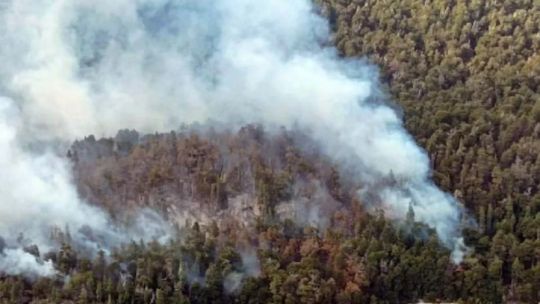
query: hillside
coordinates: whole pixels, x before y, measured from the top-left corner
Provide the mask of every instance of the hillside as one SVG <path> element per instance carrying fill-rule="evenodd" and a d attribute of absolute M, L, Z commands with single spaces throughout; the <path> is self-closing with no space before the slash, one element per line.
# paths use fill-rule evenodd
<path fill-rule="evenodd" d="M 82 198 L 94 204 L 104 207 L 114 215 L 130 209 L 148 208 L 156 210 L 182 227 L 188 221 L 207 225 L 214 221 L 221 225 L 227 223 L 237 225 L 240 230 L 254 226 L 256 219 L 270 219 L 275 216 L 284 219 L 289 218 L 298 223 L 312 224 L 316 227 L 326 228 L 330 216 L 345 206 L 350 206 L 355 187 L 343 188 L 336 168 L 325 158 L 303 148 L 315 144 L 306 138 L 291 132 L 266 132 L 259 126 L 245 126 L 238 131 L 192 130 L 187 129 L 179 133 L 173 132 L 166 134 L 140 135 L 135 131 L 120 131 L 115 138 L 95 140 L 92 136 L 74 143 L 68 154 L 74 165 L 75 178 Z"/>
<path fill-rule="evenodd" d="M 488 282 L 509 299 L 515 297 L 523 302 L 538 302 L 538 293 L 533 286 L 539 286 L 540 272 L 540 191 L 540 27 L 540 5 L 535 1 L 389 1 L 344 1 L 322 0 L 321 4 L 323 13 L 330 17 L 335 31 L 334 40 L 344 56 L 366 56 L 381 66 L 381 77 L 398 103 L 404 108 L 406 126 L 421 145 L 427 149 L 433 162 L 434 177 L 439 185 L 452 192 L 464 202 L 478 222 L 478 230 L 470 232 L 468 242 L 475 250 L 471 263 L 478 267 L 478 282 Z"/>
<path fill-rule="evenodd" d="M 433 231 L 415 222 L 412 211 L 406 223 L 394 222 L 384 219 L 382 209 L 378 215 L 370 215 L 363 210 L 363 204 L 354 197 L 357 186 L 345 176 L 340 176 L 336 167 L 324 157 L 317 154 L 312 142 L 303 135 L 283 130 L 269 132 L 257 126 L 245 126 L 237 132 L 189 129 L 163 134 L 141 135 L 135 131 L 120 131 L 115 138 L 96 139 L 90 136 L 73 144 L 67 154 L 71 160 L 80 195 L 91 203 L 101 206 L 118 218 L 142 208 L 152 208 L 175 224 L 175 230 L 166 243 L 153 242 L 147 245 L 135 242 L 119 248 L 108 258 L 101 252 L 95 257 L 79 253 L 71 246 L 69 237 L 63 240 L 61 249 L 57 252 L 46 253 L 44 258 L 52 260 L 58 272 L 57 277 L 26 281 L 13 277 L 5 277 L 0 283 L 0 297 L 9 302 L 55 303 L 77 299 L 78 303 L 231 303 L 289 302 L 294 303 L 364 302 L 379 297 L 392 300 L 437 299 L 446 298 L 458 290 L 458 285 L 448 285 L 446 290 L 440 290 L 440 283 L 453 281 L 467 273 L 450 262 L 448 252 L 439 242 Z M 408 282 L 400 286 L 392 282 Z"/>
<path fill-rule="evenodd" d="M 0 114 L 0 304 L 39 303 L 121 304 L 210 303 L 413 303 L 417 302 L 498 303 L 539 303 L 540 285 L 540 4 L 534 0 L 401 0 L 314 0 L 263 1 L 235 0 L 193 1 L 98 1 L 50 4 L 45 1 L 8 1 L 0 6 L 0 40 L 8 47 L 0 51 L 5 66 L 0 69 Z"/>

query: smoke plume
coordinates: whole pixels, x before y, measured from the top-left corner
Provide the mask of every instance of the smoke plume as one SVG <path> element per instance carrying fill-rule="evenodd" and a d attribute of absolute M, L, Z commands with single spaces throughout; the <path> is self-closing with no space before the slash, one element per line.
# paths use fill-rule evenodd
<path fill-rule="evenodd" d="M 246 123 L 258 123 L 268 128 L 279 126 L 301 130 L 318 142 L 321 150 L 344 168 L 348 168 L 364 185 L 358 195 L 389 211 L 392 217 L 403 218 L 412 205 L 416 219 L 434 228 L 445 245 L 452 249 L 456 262 L 461 259 L 463 249 L 459 227 L 461 211 L 455 200 L 431 183 L 428 157 L 407 133 L 398 114 L 387 104 L 378 89 L 376 69 L 363 61 L 341 59 L 334 48 L 325 47 L 330 37 L 327 22 L 317 14 L 309 0 L 198 0 L 120 0 L 116 1 L 96 0 L 9 0 L 0 2 L 0 56 L 2 63 L 0 72 L 0 120 L 0 198 L 0 234 L 6 238 L 21 231 L 34 243 L 47 244 L 41 229 L 52 225 L 74 229 L 86 226 L 98 231 L 108 231 L 109 220 L 103 212 L 80 201 L 71 180 L 66 160 L 58 154 L 58 145 L 89 134 L 112 135 L 119 129 L 130 128 L 146 132 L 167 131 L 185 123 L 216 121 L 234 128 Z M 45 272 L 44 265 L 37 262 L 35 272 Z M 9 256 L 0 257 L 0 266 L 5 265 Z M 8 246 L 16 241 L 6 239 Z M 20 272 L 28 268 L 26 261 Z"/>

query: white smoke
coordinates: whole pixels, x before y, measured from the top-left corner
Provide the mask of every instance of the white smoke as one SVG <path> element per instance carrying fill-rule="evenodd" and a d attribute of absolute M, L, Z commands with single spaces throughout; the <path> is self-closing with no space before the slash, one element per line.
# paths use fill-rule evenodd
<path fill-rule="evenodd" d="M 258 277 L 261 273 L 260 262 L 256 253 L 254 250 L 241 250 L 240 253 L 242 265 L 240 271 L 233 271 L 226 275 L 224 279 L 223 284 L 224 288 L 227 293 L 235 293 L 242 288 L 244 279 L 251 277 Z"/>
<path fill-rule="evenodd" d="M 19 248 L 15 249 L 8 249 L 3 252 L 3 256 L 0 260 L 0 269 L 5 273 L 11 275 L 18 275 L 22 274 L 33 277 L 38 276 L 51 276 L 55 274 L 55 271 L 51 261 L 43 261 L 31 254 L 26 252 Z"/>
<path fill-rule="evenodd" d="M 411 204 L 417 219 L 434 228 L 444 243 L 453 250 L 455 259 L 459 261 L 463 249 L 459 226 L 461 211 L 455 200 L 438 189 L 430 180 L 429 159 L 406 132 L 398 115 L 382 101 L 378 90 L 376 70 L 362 61 L 341 59 L 333 48 L 320 46 L 330 40 L 327 22 L 315 13 L 309 0 L 119 0 L 115 1 L 99 0 L 10 0 L 0 2 L 0 60 L 0 94 L 7 96 L 2 100 L 0 140 L 2 168 L 0 186 L 0 234 L 7 235 L 20 228 L 33 239 L 40 239 L 43 225 L 106 227 L 107 219 L 101 212 L 80 202 L 72 185 L 64 159 L 56 156 L 53 143 L 67 141 L 90 134 L 112 136 L 118 129 L 129 128 L 150 132 L 174 130 L 182 123 L 216 121 L 234 126 L 246 123 L 259 123 L 267 127 L 282 126 L 301 129 L 311 135 L 332 159 L 353 171 L 366 187 L 358 195 L 379 201 L 394 217 L 403 218 Z M 396 179 L 397 183 L 380 183 L 388 179 Z M 40 150 L 31 150 L 38 142 Z"/>
<path fill-rule="evenodd" d="M 165 237 L 163 221 L 153 212 L 144 210 L 138 214 L 133 224 L 126 227 L 114 227 L 104 212 L 81 202 L 78 197 L 74 186 L 70 178 L 68 164 L 46 144 L 35 152 L 23 142 L 24 138 L 20 138 L 19 130 L 24 127 L 19 110 L 10 99 L 0 97 L 0 169 L 0 236 L 7 246 L 15 246 L 4 251 L 0 250 L 0 270 L 8 274 L 43 275 L 53 275 L 54 271 L 51 262 L 44 262 L 19 248 L 25 245 L 38 244 L 41 251 L 51 250 L 53 245 L 50 235 L 54 228 L 64 228 L 73 229 L 74 245 L 95 254 L 100 249 L 105 250 L 124 241 L 132 239 L 143 239 L 148 240 L 158 236 Z"/>
<path fill-rule="evenodd" d="M 42 244 L 44 234 L 31 228 L 36 227 L 57 226 L 61 227 L 74 225 L 78 226 L 82 223 L 103 228 L 106 224 L 106 218 L 99 210 L 90 207 L 79 202 L 75 188 L 69 179 L 67 164 L 52 151 L 46 150 L 39 153 L 33 153 L 26 150 L 18 139 L 17 127 L 23 122 L 17 121 L 18 114 L 11 101 L 0 97 L 0 166 L 3 170 L 0 170 L 0 190 L 2 202 L 0 206 L 0 230 L 5 238 L 12 236 L 16 237 L 22 231 L 26 237 Z"/>

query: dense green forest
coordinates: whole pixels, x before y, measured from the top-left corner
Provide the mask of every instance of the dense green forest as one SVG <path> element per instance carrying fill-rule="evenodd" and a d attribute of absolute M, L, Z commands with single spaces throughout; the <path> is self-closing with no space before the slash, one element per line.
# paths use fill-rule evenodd
<path fill-rule="evenodd" d="M 421 145 L 427 149 L 433 162 L 434 176 L 439 185 L 463 201 L 478 221 L 478 230 L 469 231 L 467 242 L 475 251 L 465 264 L 476 269 L 474 284 L 488 283 L 508 301 L 513 300 L 529 303 L 538 301 L 540 281 L 540 93 L 540 3 L 536 1 L 426 1 L 406 0 L 402 1 L 321 1 L 324 13 L 330 18 L 335 30 L 335 41 L 344 56 L 367 56 L 381 67 L 381 76 L 395 99 L 404 109 L 406 126 Z M 483 302 L 493 302 L 478 294 L 466 300 L 477 297 Z"/>
<path fill-rule="evenodd" d="M 48 278 L 30 278 L 3 275 L 0 279 L 0 303 L 400 303 L 416 301 L 478 303 L 539 303 L 540 294 L 540 3 L 530 0 L 491 1 L 487 0 L 453 1 L 317 0 L 321 13 L 329 18 L 334 34 L 334 42 L 344 57 L 366 57 L 380 67 L 380 76 L 390 95 L 403 109 L 406 127 L 430 155 L 436 183 L 462 201 L 478 224 L 465 230 L 465 240 L 470 252 L 459 266 L 451 263 L 448 249 L 441 245 L 433 231 L 415 222 L 412 211 L 403 223 L 391 222 L 381 214 L 367 214 L 354 195 L 355 184 L 342 175 L 322 156 L 298 149 L 293 134 L 271 135 L 255 126 L 246 127 L 237 133 L 206 133 L 203 137 L 188 130 L 176 133 L 148 135 L 141 138 L 135 133 L 125 132 L 116 138 L 95 140 L 94 136 L 75 143 L 69 153 L 81 195 L 92 203 L 101 204 L 112 213 L 119 209 L 118 202 L 157 209 L 167 214 L 170 196 L 197 201 L 197 208 L 209 214 L 207 221 L 179 223 L 172 238 L 164 243 L 134 242 L 116 249 L 109 257 L 102 252 L 93 257 L 78 253 L 68 235 L 62 238 L 60 250 L 45 255 L 54 262 L 59 275 Z M 318 229 L 281 217 L 278 203 L 300 196 L 308 199 L 317 196 L 314 185 L 324 185 L 329 199 L 339 206 L 328 215 L 328 229 Z M 225 202 L 244 192 L 255 202 L 243 220 L 234 219 L 232 212 L 220 221 L 213 219 L 230 209 Z M 236 160 L 234 164 L 226 167 L 225 158 Z M 32 254 L 37 248 L 26 248 Z"/>

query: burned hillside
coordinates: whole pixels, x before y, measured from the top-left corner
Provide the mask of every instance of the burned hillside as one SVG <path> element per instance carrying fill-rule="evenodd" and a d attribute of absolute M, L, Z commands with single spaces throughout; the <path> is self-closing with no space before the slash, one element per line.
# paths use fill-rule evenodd
<path fill-rule="evenodd" d="M 334 213 L 351 204 L 355 189 L 354 185 L 339 175 L 338 170 L 328 159 L 320 155 L 308 139 L 292 132 L 284 131 L 268 132 L 257 126 L 245 126 L 238 131 L 190 130 L 160 134 L 141 135 L 135 131 L 122 130 L 113 138 L 95 139 L 92 135 L 74 143 L 68 153 L 73 164 L 74 176 L 81 197 L 89 202 L 106 208 L 112 215 L 138 208 L 150 208 L 158 211 L 165 217 L 183 226 L 188 219 L 206 224 L 213 220 L 220 222 L 234 222 L 243 227 L 252 226 L 257 218 L 268 220 L 275 218 L 287 219 L 325 229 Z"/>

